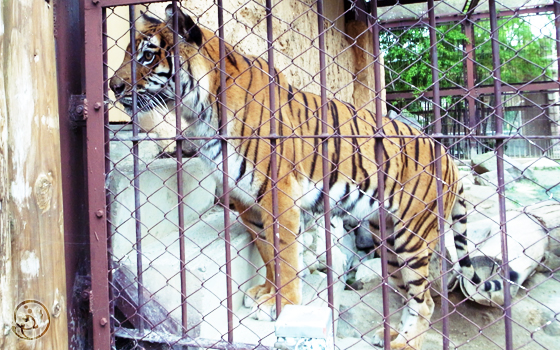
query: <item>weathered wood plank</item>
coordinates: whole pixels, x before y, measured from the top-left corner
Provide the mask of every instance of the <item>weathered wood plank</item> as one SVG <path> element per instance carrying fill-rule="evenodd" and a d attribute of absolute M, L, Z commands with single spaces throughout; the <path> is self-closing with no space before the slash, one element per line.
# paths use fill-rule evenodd
<path fill-rule="evenodd" d="M 49 2 L 24 0 L 5 0 L 0 7 L 0 52 L 4 55 L 0 61 L 0 302 L 0 324 L 3 328 L 0 337 L 0 349 L 67 349 L 66 293 L 64 255 L 62 193 L 60 170 L 60 151 L 54 35 L 52 6 Z M 11 328 L 14 324 L 14 312 L 19 303 L 26 300 L 36 300 L 44 305 L 50 316 L 50 326 L 43 336 L 34 340 L 20 339 Z M 34 314 L 40 327 L 45 325 L 47 317 Z"/>

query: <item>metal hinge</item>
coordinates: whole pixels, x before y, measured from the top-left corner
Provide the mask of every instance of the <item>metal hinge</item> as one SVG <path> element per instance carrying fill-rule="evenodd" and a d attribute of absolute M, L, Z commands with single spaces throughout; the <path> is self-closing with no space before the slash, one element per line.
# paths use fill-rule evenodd
<path fill-rule="evenodd" d="M 71 95 L 69 102 L 69 117 L 73 128 L 77 128 L 83 126 L 85 126 L 85 122 L 87 118 L 87 111 L 85 103 L 85 95 Z"/>

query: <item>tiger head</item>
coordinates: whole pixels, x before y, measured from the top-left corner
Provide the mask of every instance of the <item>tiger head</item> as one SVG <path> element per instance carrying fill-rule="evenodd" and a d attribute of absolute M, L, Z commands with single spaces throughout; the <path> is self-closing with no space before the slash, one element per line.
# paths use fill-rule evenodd
<path fill-rule="evenodd" d="M 178 32 L 180 60 L 181 66 L 179 70 L 180 80 L 180 91 L 176 93 L 175 78 L 174 42 L 173 19 L 173 10 L 171 4 L 165 9 L 167 20 L 161 21 L 143 13 L 140 19 L 136 22 L 137 30 L 135 44 L 136 58 L 131 57 L 132 48 L 129 43 L 123 63 L 110 80 L 110 87 L 118 100 L 124 107 L 128 114 L 132 116 L 133 90 L 137 91 L 137 112 L 142 113 L 157 110 L 164 115 L 173 108 L 176 95 L 183 101 L 183 117 L 198 116 L 211 103 L 210 99 L 215 95 L 216 86 L 212 83 L 215 79 L 215 64 L 208 56 L 208 51 L 201 48 L 213 37 L 212 33 L 197 26 L 189 16 L 178 10 Z M 134 85 L 132 79 L 133 64 L 136 72 Z"/>

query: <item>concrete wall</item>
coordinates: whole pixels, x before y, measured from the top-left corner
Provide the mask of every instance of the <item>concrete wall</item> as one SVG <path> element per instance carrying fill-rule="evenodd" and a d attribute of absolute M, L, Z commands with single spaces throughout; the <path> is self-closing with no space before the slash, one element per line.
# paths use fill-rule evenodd
<path fill-rule="evenodd" d="M 344 22 L 343 3 L 335 0 L 327 0 L 324 5 L 325 11 L 327 81 L 328 96 L 352 103 L 358 107 L 365 107 L 374 111 L 373 97 L 374 79 L 372 49 L 372 37 L 365 24 L 361 23 L 349 25 Z M 284 73 L 290 84 L 307 92 L 320 94 L 319 70 L 318 30 L 316 8 L 313 1 L 281 0 L 274 5 L 273 33 L 275 52 L 275 66 Z M 225 0 L 224 7 L 226 41 L 234 46 L 237 51 L 243 54 L 267 58 L 267 38 L 264 0 L 246 2 L 239 0 Z M 129 41 L 127 32 L 128 26 L 128 7 L 118 7 L 108 16 L 109 48 L 109 76 L 121 64 L 124 54 L 124 50 Z M 200 25 L 212 31 L 217 31 L 217 8 L 213 1 L 200 1 L 196 2 L 184 2 L 183 7 L 193 18 L 197 18 Z M 137 12 L 144 11 L 162 18 L 167 3 L 158 3 L 147 6 L 137 6 Z M 111 121 L 123 121 L 129 118 L 125 115 L 112 111 Z M 352 45 L 358 37 L 357 45 Z M 384 107 L 382 115 L 387 113 Z M 383 100 L 385 95 L 384 90 L 382 94 Z"/>

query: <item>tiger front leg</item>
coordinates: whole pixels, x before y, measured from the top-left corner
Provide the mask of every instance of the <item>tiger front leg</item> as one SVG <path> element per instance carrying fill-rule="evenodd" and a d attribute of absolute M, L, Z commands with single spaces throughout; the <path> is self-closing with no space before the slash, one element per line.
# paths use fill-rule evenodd
<path fill-rule="evenodd" d="M 262 208 L 261 213 L 263 223 L 266 230 L 266 240 L 256 244 L 267 269 L 266 276 L 272 276 L 272 280 L 279 286 L 279 292 L 281 296 L 281 305 L 292 304 L 300 304 L 302 297 L 301 282 L 297 274 L 300 270 L 299 261 L 299 249 L 297 239 L 300 222 L 300 211 L 293 200 L 298 184 L 289 176 L 278 182 L 278 203 L 279 251 L 280 281 L 276 281 L 274 257 L 274 240 L 272 208 L 272 195 L 270 189 L 264 196 L 260 204 Z M 253 317 L 258 320 L 271 321 L 277 318 L 276 301 L 276 287 L 268 281 L 263 284 L 251 288 L 247 291 L 246 306 L 248 297 L 254 301 L 253 310 Z"/>

